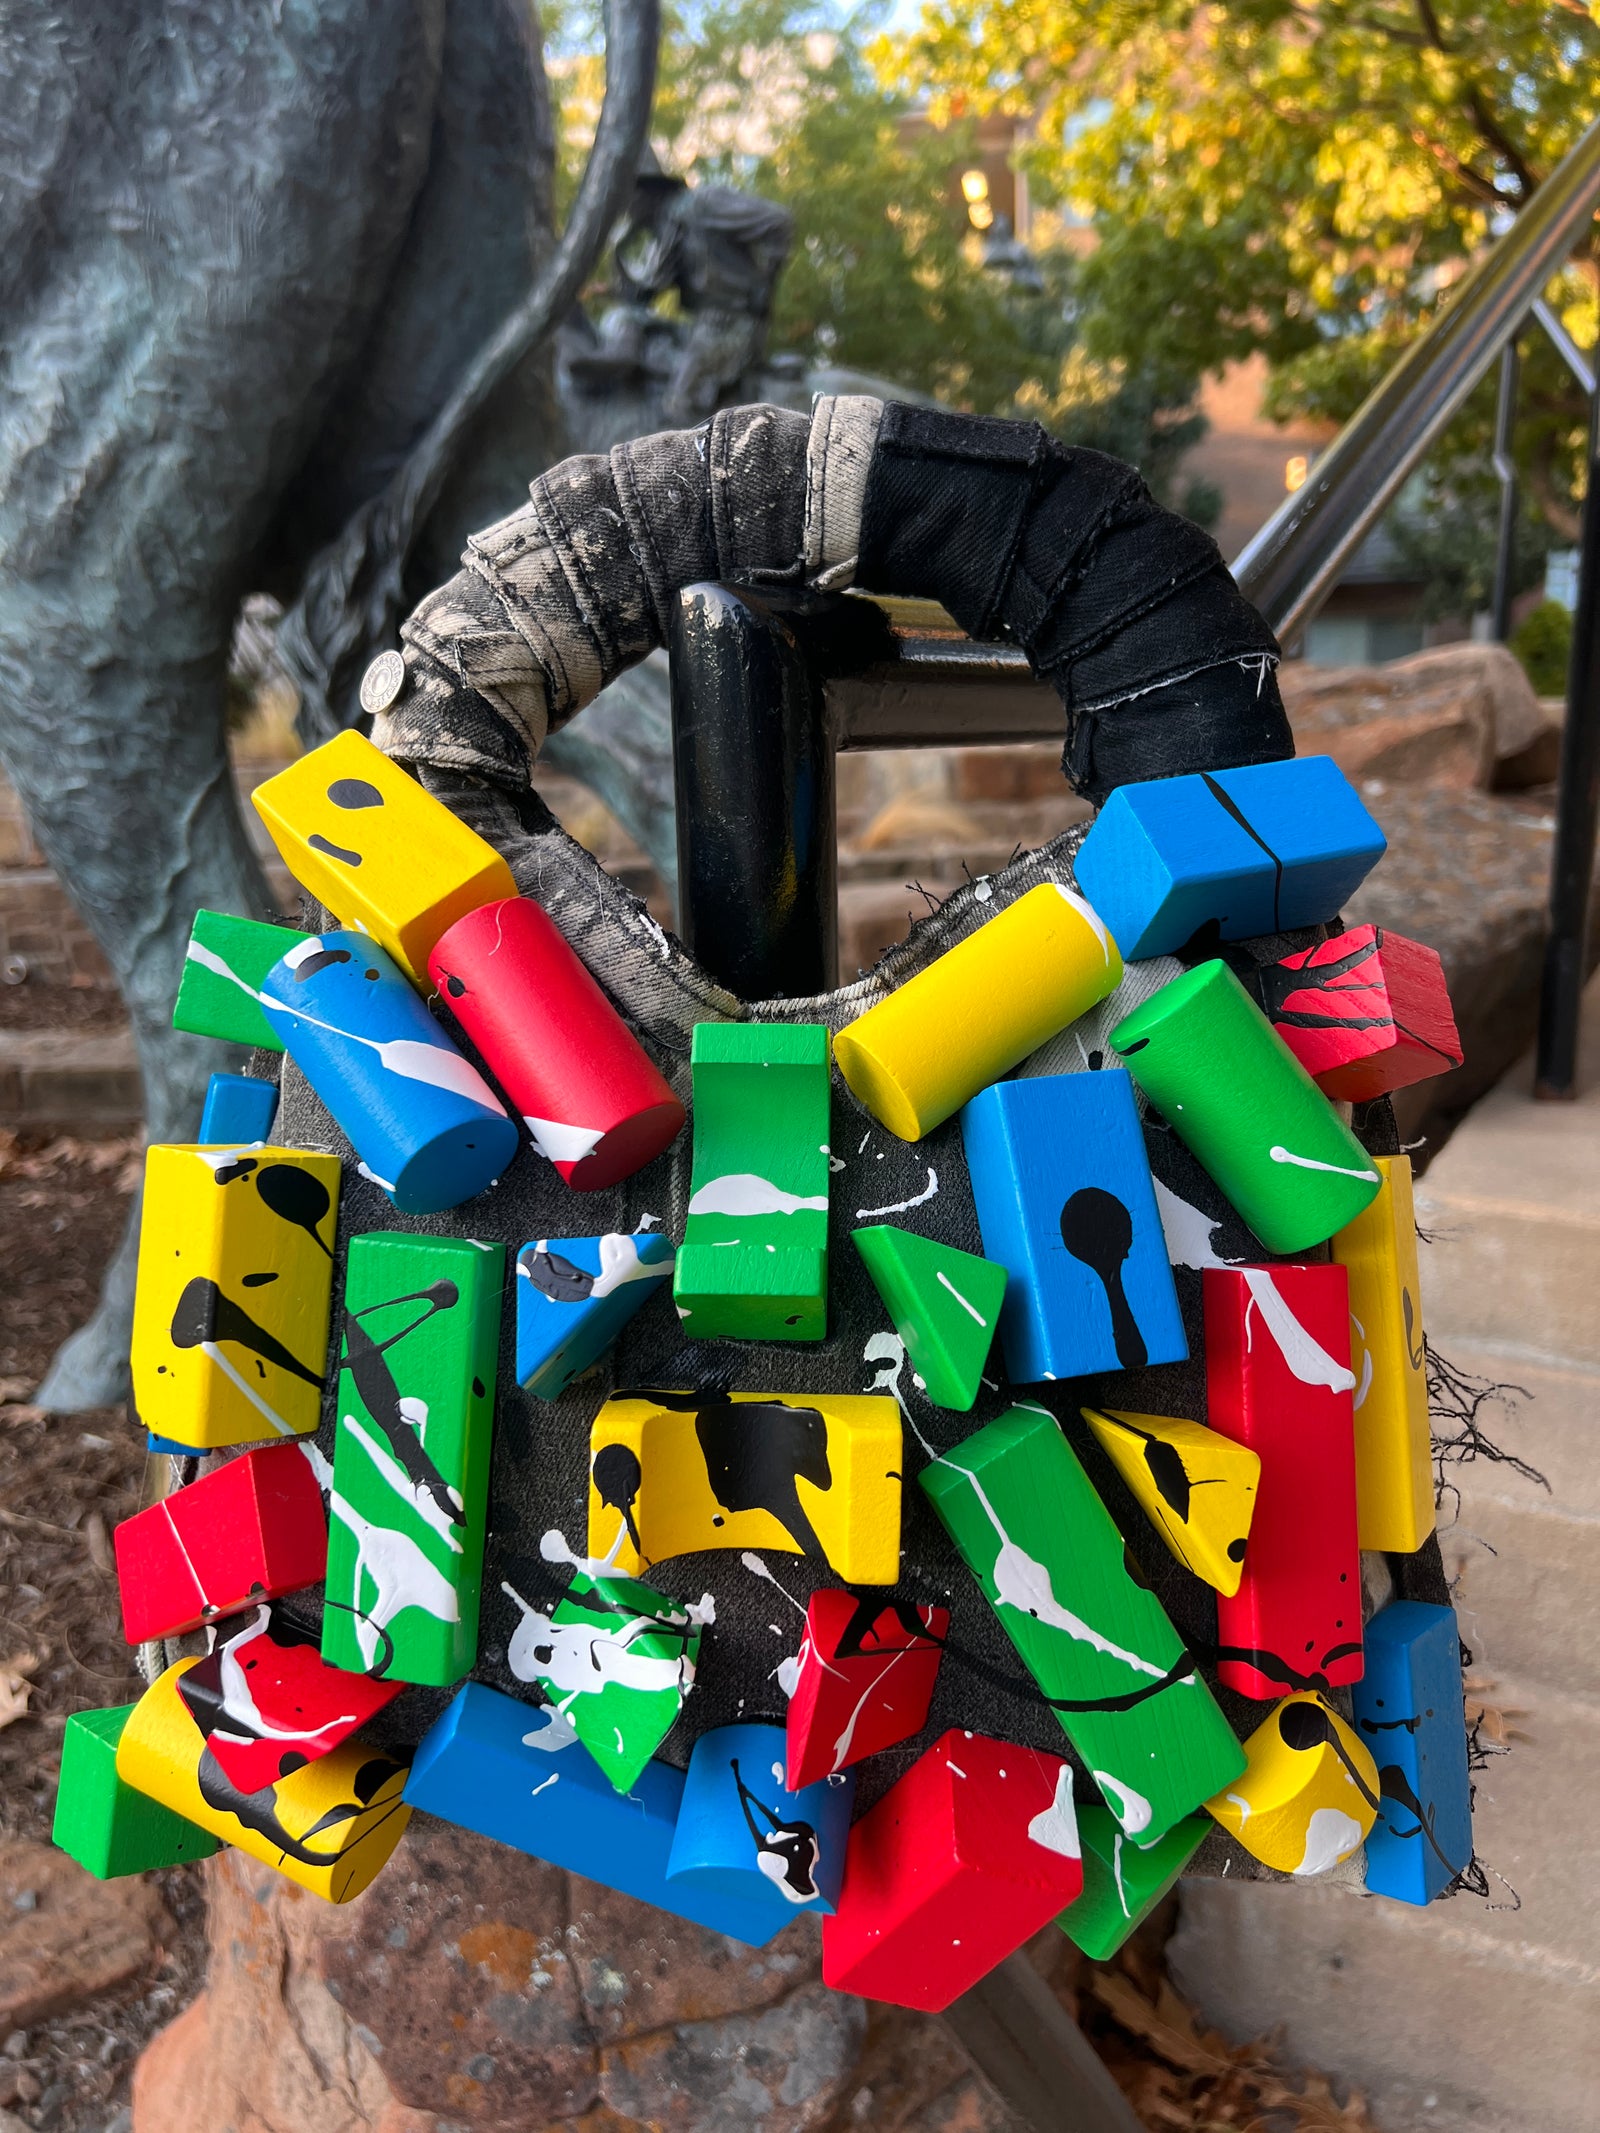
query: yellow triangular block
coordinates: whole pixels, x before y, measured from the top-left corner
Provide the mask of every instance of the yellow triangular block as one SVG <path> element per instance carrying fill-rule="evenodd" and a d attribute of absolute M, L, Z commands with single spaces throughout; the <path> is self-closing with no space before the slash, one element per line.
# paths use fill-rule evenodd
<path fill-rule="evenodd" d="M 1233 1596 L 1239 1587 L 1261 1465 L 1257 1453 L 1193 1421 L 1160 1416 L 1083 1408 L 1083 1417 L 1177 1560 L 1224 1595 Z"/>
<path fill-rule="evenodd" d="M 1374 1757 L 1346 1721 L 1317 1695 L 1306 1691 L 1283 1699 L 1244 1744 L 1248 1768 L 1230 1788 L 1205 1803 L 1208 1812 L 1263 1864 L 1296 1877 L 1319 1874 L 1351 1855 L 1371 1831 L 1380 1805 L 1380 1780 Z"/>

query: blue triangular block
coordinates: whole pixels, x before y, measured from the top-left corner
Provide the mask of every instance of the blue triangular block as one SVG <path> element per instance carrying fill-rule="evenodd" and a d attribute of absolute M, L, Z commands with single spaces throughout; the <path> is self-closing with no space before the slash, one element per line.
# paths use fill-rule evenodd
<path fill-rule="evenodd" d="M 654 1232 L 581 1238 L 552 1238 L 526 1244 L 517 1253 L 516 1370 L 519 1382 L 539 1399 L 552 1400 L 606 1351 L 625 1324 L 673 1269 L 674 1251 L 670 1239 Z"/>

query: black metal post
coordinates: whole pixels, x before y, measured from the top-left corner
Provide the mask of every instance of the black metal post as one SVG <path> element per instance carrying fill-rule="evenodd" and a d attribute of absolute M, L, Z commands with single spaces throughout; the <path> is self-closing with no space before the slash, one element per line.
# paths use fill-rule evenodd
<path fill-rule="evenodd" d="M 1550 897 L 1550 929 L 1544 958 L 1534 1094 L 1544 1100 L 1571 1100 L 1576 1094 L 1577 1055 L 1593 887 L 1597 824 L 1600 815 L 1600 393 L 1598 389 L 1591 403 L 1587 488 L 1583 511 L 1581 553 L 1559 777 Z"/>
<path fill-rule="evenodd" d="M 834 752 L 821 676 L 814 671 L 795 620 L 762 594 L 703 582 L 681 592 L 670 634 L 681 934 L 708 972 L 745 999 L 811 995 L 833 988 L 837 971 L 837 877 Z"/>
<path fill-rule="evenodd" d="M 1503 644 L 1509 637 L 1519 495 L 1513 448 L 1520 365 L 1516 337 L 1511 338 L 1501 351 L 1493 462 L 1500 484 L 1501 494 L 1491 620 L 1493 640 Z"/>

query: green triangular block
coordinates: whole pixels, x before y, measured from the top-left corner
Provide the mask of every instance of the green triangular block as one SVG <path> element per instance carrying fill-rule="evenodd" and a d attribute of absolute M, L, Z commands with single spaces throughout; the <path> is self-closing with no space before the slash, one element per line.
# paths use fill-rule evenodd
<path fill-rule="evenodd" d="M 196 913 L 173 1014 L 173 1026 L 179 1030 L 281 1052 L 285 1047 L 267 1020 L 257 998 L 267 972 L 288 950 L 307 937 L 299 931 L 203 909 Z"/>
<path fill-rule="evenodd" d="M 98 1879 L 109 1879 L 174 1866 L 215 1854 L 221 1847 L 213 1835 L 124 1783 L 116 1772 L 116 1747 L 134 1705 L 73 1713 L 65 1728 L 52 1841 Z"/>
<path fill-rule="evenodd" d="M 853 1238 L 930 1400 L 939 1407 L 967 1412 L 973 1406 L 995 1333 L 1007 1279 L 1006 1269 L 980 1257 L 888 1224 L 854 1229 Z"/>
<path fill-rule="evenodd" d="M 1203 1814 L 1185 1818 L 1144 1851 L 1123 1834 L 1110 1810 L 1096 1803 L 1077 1808 L 1084 1880 L 1081 1896 L 1056 1920 L 1062 1931 L 1090 1958 L 1103 1961 L 1114 1953 L 1170 1889 L 1215 1823 Z"/>
<path fill-rule="evenodd" d="M 536 1631 L 535 1655 L 555 1664 L 534 1676 L 618 1792 L 628 1792 L 674 1723 L 694 1678 L 701 1636 L 700 1612 L 624 1576 L 593 1577 L 580 1569 L 550 1614 L 547 1640 Z"/>

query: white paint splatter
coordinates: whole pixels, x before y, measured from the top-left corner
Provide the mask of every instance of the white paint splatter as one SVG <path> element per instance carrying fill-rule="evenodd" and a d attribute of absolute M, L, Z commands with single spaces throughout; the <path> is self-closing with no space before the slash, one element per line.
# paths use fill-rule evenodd
<path fill-rule="evenodd" d="M 987 1329 L 988 1322 L 971 1303 L 950 1281 L 942 1269 L 936 1269 L 936 1280 L 942 1285 L 981 1327 Z"/>
<path fill-rule="evenodd" d="M 231 1727 L 217 1726 L 220 1736 L 247 1745 L 256 1740 L 296 1741 L 313 1739 L 340 1726 L 355 1725 L 359 1714 L 342 1714 L 315 1727 L 303 1726 L 285 1730 L 274 1727 L 262 1716 L 255 1702 L 247 1672 L 238 1655 L 269 1632 L 272 1610 L 263 1604 L 255 1609 L 253 1623 L 221 1644 L 219 1666 L 223 1716 L 232 1722 Z M 220 1650 L 216 1628 L 210 1631 L 211 1652 Z"/>
<path fill-rule="evenodd" d="M 559 1782 L 559 1773 L 552 1772 L 547 1778 L 531 1789 L 530 1797 L 536 1798 L 545 1790 Z"/>
<path fill-rule="evenodd" d="M 1081 1843 L 1077 1826 L 1070 1765 L 1063 1764 L 1059 1771 L 1052 1803 L 1029 1821 L 1027 1833 L 1031 1841 L 1052 1852 L 1069 1859 L 1081 1858 Z"/>
<path fill-rule="evenodd" d="M 591 1153 L 604 1136 L 604 1129 L 548 1120 L 524 1114 L 523 1120 L 538 1151 L 553 1163 L 576 1163 Z"/>
<path fill-rule="evenodd" d="M 1313 1811 L 1307 1826 L 1305 1851 L 1301 1863 L 1291 1870 L 1296 1877 L 1309 1877 L 1326 1871 L 1352 1854 L 1364 1840 L 1361 1825 L 1351 1816 L 1336 1808 L 1322 1807 Z"/>
<path fill-rule="evenodd" d="M 1059 882 L 1054 882 L 1056 891 L 1085 921 L 1092 929 L 1101 945 L 1104 963 L 1109 966 L 1111 960 L 1112 946 L 1107 928 L 1093 907 L 1080 895 Z"/>
<path fill-rule="evenodd" d="M 599 1300 L 629 1282 L 659 1280 L 671 1274 L 676 1256 L 669 1250 L 666 1255 L 649 1260 L 642 1258 L 640 1250 L 640 1234 L 609 1233 L 598 1238 L 599 1273 L 595 1277 L 587 1300 Z M 536 1240 L 533 1250 L 541 1255 L 550 1251 L 550 1239 Z M 518 1277 L 532 1280 L 531 1270 L 518 1258 Z"/>
<path fill-rule="evenodd" d="M 690 1215 L 705 1214 L 738 1217 L 807 1211 L 828 1212 L 827 1193 L 813 1196 L 796 1196 L 754 1173 L 736 1173 L 709 1180 L 694 1193 L 687 1208 Z"/>
<path fill-rule="evenodd" d="M 394 1183 L 383 1179 L 363 1161 L 358 1160 L 357 1167 L 358 1174 L 392 1195 L 397 1189 Z"/>
<path fill-rule="evenodd" d="M 235 1367 L 215 1341 L 204 1340 L 199 1344 L 202 1351 L 279 1435 L 292 1436 L 296 1434 L 290 1424 L 276 1412 L 259 1392 Z"/>
<path fill-rule="evenodd" d="M 894 1397 L 904 1422 L 911 1430 L 926 1455 L 931 1459 L 936 1457 L 933 1447 L 923 1434 L 912 1416 L 901 1392 L 900 1381 L 905 1366 L 906 1354 L 904 1343 L 896 1333 L 886 1331 L 871 1335 L 864 1348 L 864 1362 L 880 1364 L 877 1375 L 864 1390 L 871 1392 L 887 1391 Z"/>
<path fill-rule="evenodd" d="M 1302 1383 L 1324 1387 L 1332 1392 L 1353 1391 L 1356 1383 L 1353 1371 L 1330 1356 L 1300 1322 L 1277 1287 L 1270 1269 L 1245 1267 L 1242 1271 L 1252 1301 L 1246 1312 L 1247 1345 L 1250 1337 L 1250 1310 L 1257 1307 L 1267 1329 L 1277 1345 L 1290 1372 Z"/>
<path fill-rule="evenodd" d="M 547 1707 L 545 1714 L 547 1722 L 541 1727 L 522 1736 L 523 1744 L 543 1752 L 556 1753 L 578 1744 L 578 1735 L 566 1713 L 553 1707 Z"/>
<path fill-rule="evenodd" d="M 1158 1177 L 1154 1182 L 1158 1210 L 1170 1264 L 1194 1269 L 1225 1268 L 1238 1263 L 1219 1256 L 1211 1240 L 1221 1224 L 1165 1186 Z"/>
<path fill-rule="evenodd" d="M 528 1601 L 507 1581 L 502 1580 L 501 1590 L 514 1601 L 522 1615 L 510 1643 L 506 1662 L 519 1681 L 549 1683 L 561 1697 L 564 1710 L 581 1695 L 601 1693 L 614 1686 L 650 1695 L 674 1690 L 682 1696 L 694 1685 L 695 1662 L 686 1651 L 667 1655 L 636 1649 L 636 1641 L 662 1628 L 688 1628 L 689 1615 L 670 1609 L 659 1617 L 643 1614 L 561 1624 Z"/>
<path fill-rule="evenodd" d="M 883 1216 L 907 1211 L 925 1204 L 935 1196 L 940 1188 L 936 1170 L 930 1165 L 927 1185 L 921 1193 L 903 1201 L 878 1208 L 856 1210 L 855 1220 L 859 1222 L 873 1220 Z"/>
<path fill-rule="evenodd" d="M 1225 1799 L 1239 1810 L 1241 1830 L 1253 1812 L 1253 1804 L 1242 1795 L 1231 1791 L 1225 1794 Z"/>
<path fill-rule="evenodd" d="M 1108 1803 L 1123 1829 L 1130 1837 L 1137 1838 L 1140 1832 L 1149 1827 L 1153 1817 L 1151 1802 L 1127 1783 L 1103 1771 L 1091 1771 L 1092 1779 L 1108 1797 Z"/>
<path fill-rule="evenodd" d="M 1372 1169 L 1356 1169 L 1335 1165 L 1298 1155 L 1275 1143 L 1268 1151 L 1273 1162 L 1346 1176 L 1365 1182 L 1380 1183 L 1379 1173 Z"/>

